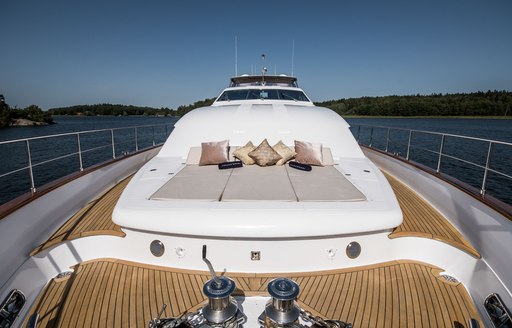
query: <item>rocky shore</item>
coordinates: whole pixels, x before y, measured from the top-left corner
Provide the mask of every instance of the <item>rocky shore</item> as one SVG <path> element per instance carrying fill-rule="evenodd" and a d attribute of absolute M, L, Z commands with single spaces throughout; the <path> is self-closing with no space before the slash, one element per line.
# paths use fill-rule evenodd
<path fill-rule="evenodd" d="M 27 119 L 20 118 L 18 119 L 14 119 L 12 123 L 8 126 L 16 127 L 33 126 L 42 126 L 49 125 L 48 123 L 44 122 L 34 121 Z"/>

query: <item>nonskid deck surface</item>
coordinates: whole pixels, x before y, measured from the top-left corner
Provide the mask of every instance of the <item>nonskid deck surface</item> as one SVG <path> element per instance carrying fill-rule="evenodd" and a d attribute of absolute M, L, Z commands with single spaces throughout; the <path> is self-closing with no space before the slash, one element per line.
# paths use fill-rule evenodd
<path fill-rule="evenodd" d="M 323 317 L 339 319 L 353 323 L 355 327 L 468 327 L 468 321 L 472 318 L 480 320 L 470 297 L 462 284 L 447 282 L 437 274 L 443 270 L 423 263 L 408 261 L 393 261 L 364 267 L 311 273 L 278 274 L 292 279 L 299 283 L 301 290 L 298 300 L 301 307 Z M 144 327 L 158 312 L 164 303 L 168 305 L 164 316 L 177 316 L 184 312 L 197 309 L 206 301 L 201 292 L 203 283 L 210 278 L 207 273 L 152 266 L 112 259 L 99 259 L 78 264 L 70 276 L 50 281 L 30 311 L 40 313 L 38 327 Z M 266 295 L 266 285 L 276 274 L 245 274 L 229 273 L 225 274 L 234 279 L 238 288 L 237 295 Z"/>

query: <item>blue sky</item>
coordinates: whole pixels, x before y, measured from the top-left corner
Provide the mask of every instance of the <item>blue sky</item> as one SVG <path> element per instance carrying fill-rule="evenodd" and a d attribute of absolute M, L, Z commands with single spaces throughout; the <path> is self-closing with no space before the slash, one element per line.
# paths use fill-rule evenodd
<path fill-rule="evenodd" d="M 305 91 L 314 101 L 365 96 L 446 93 L 512 89 L 512 0 L 352 1 L 171 1 L 96 1 L 4 1 L 0 16 L 0 92 L 11 106 L 24 107 L 34 103 L 44 109 L 81 104 L 114 103 L 173 108 L 202 99 L 217 96 L 235 72 L 234 39 L 238 40 L 238 74 L 262 70 L 261 54 L 266 53 L 265 64 L 270 72 L 291 74 L 292 43 L 295 43 L 294 72 Z"/>

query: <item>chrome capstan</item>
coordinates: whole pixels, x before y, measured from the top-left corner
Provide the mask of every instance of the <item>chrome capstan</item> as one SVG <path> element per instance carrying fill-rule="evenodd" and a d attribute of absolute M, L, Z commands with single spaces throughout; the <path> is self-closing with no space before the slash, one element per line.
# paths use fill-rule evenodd
<path fill-rule="evenodd" d="M 265 316 L 274 324 L 278 326 L 285 326 L 297 323 L 300 315 L 300 309 L 296 302 L 297 297 L 300 291 L 298 284 L 292 280 L 285 278 L 277 278 L 268 283 L 268 291 L 272 299 L 266 304 L 265 311 Z"/>
<path fill-rule="evenodd" d="M 230 295 L 235 291 L 236 286 L 234 281 L 224 276 L 218 277 L 215 272 L 210 261 L 206 257 L 207 250 L 206 245 L 203 245 L 202 254 L 202 258 L 208 267 L 212 278 L 205 283 L 203 287 L 203 293 L 208 298 L 208 302 L 203 306 L 202 311 L 204 317 L 208 322 L 216 324 L 223 323 L 232 319 L 237 315 L 238 307 L 236 300 Z"/>

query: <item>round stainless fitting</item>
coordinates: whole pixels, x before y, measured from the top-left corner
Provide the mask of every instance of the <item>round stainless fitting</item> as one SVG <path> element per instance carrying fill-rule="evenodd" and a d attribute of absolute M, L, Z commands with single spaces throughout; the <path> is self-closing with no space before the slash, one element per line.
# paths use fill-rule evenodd
<path fill-rule="evenodd" d="M 354 242 L 349 243 L 346 248 L 346 253 L 349 258 L 354 259 L 358 257 L 360 255 L 361 251 L 361 245 L 357 242 L 354 241 Z"/>
<path fill-rule="evenodd" d="M 299 287 L 297 283 L 290 279 L 284 278 L 277 278 L 273 280 L 268 284 L 268 291 L 272 298 L 286 301 L 291 300 L 295 300 L 300 292 Z"/>
<path fill-rule="evenodd" d="M 164 254 L 165 250 L 164 244 L 160 241 L 159 240 L 155 240 L 151 242 L 150 246 L 150 250 L 153 255 L 157 257 L 161 257 Z"/>
<path fill-rule="evenodd" d="M 236 313 L 238 309 L 236 301 L 230 296 L 236 288 L 234 281 L 226 277 L 215 277 L 218 281 L 217 283 L 215 279 L 211 279 L 204 284 L 203 288 L 203 292 L 208 299 L 208 301 L 202 308 L 204 318 L 209 322 L 216 323 L 222 323 L 232 318 Z"/>
<path fill-rule="evenodd" d="M 292 280 L 285 278 L 276 278 L 269 283 L 268 287 L 268 291 L 272 298 L 266 305 L 265 312 L 266 317 L 279 325 L 286 325 L 294 322 L 299 319 L 300 309 L 295 301 L 300 291 L 298 284 Z"/>

